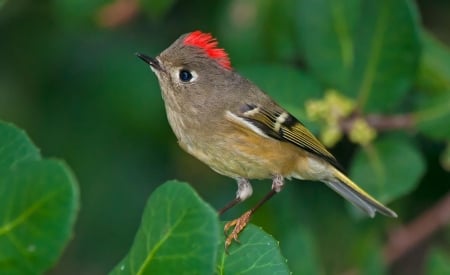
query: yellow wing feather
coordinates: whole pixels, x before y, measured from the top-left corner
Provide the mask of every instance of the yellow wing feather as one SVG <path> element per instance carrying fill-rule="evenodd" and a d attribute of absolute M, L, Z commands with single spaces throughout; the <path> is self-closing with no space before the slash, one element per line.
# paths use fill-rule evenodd
<path fill-rule="evenodd" d="M 286 112 L 280 112 L 274 111 L 258 106 L 250 106 L 254 107 L 244 113 L 240 116 L 260 129 L 265 134 L 273 138 L 291 143 L 325 160 L 340 170 L 342 170 L 341 167 L 335 158 L 324 146 L 303 124 L 290 114 Z"/>

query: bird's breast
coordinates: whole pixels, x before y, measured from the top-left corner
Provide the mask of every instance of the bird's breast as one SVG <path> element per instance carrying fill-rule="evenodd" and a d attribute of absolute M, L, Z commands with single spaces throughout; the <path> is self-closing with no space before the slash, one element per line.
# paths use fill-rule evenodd
<path fill-rule="evenodd" d="M 178 140 L 179 145 L 186 151 L 209 166 L 215 171 L 223 175 L 234 178 L 241 177 L 252 179 L 260 179 L 269 178 L 276 174 L 288 177 L 293 177 L 303 179 L 315 178 L 315 175 L 310 175 L 312 171 L 311 168 L 315 170 L 316 162 L 310 162 L 311 158 L 310 154 L 294 145 L 287 142 L 283 142 L 272 138 L 259 135 L 247 129 L 230 124 L 211 124 L 205 125 L 192 117 L 181 114 L 167 108 L 167 114 L 168 120 Z"/>

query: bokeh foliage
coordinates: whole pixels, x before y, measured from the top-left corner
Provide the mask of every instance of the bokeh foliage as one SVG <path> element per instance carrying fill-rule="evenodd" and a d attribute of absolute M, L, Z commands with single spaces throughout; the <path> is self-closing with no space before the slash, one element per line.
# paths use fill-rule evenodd
<path fill-rule="evenodd" d="M 375 274 L 399 270 L 427 271 L 436 274 L 448 267 L 450 248 L 445 244 L 449 242 L 448 225 L 427 239 L 426 245 L 433 248 L 422 261 L 386 263 L 383 253 L 389 232 L 414 220 L 448 193 L 450 158 L 450 50 L 432 34 L 421 16 L 447 16 L 450 6 L 443 1 L 421 1 L 419 6 L 413 0 L 285 0 L 177 1 L 173 0 L 19 1 L 0 1 L 0 119 L 12 122 L 26 130 L 45 156 L 56 156 L 65 159 L 77 176 L 80 185 L 82 206 L 75 229 L 75 236 L 53 273 L 58 274 L 81 274 L 106 273 L 122 259 L 131 246 L 147 199 L 153 190 L 168 179 L 177 178 L 190 182 L 205 200 L 217 209 L 234 197 L 234 181 L 217 175 L 178 148 L 166 120 L 156 77 L 133 55 L 137 50 L 155 56 L 183 33 L 198 29 L 213 33 L 229 54 L 234 67 L 270 94 L 318 135 L 327 131 L 327 122 L 316 122 L 306 115 L 305 105 L 309 100 L 321 100 L 330 89 L 355 102 L 355 114 L 362 119 L 374 114 L 385 116 L 400 115 L 408 117 L 408 126 L 378 131 L 373 141 L 364 146 L 349 142 L 348 132 L 343 130 L 333 152 L 359 184 L 398 212 L 400 219 L 394 220 L 378 216 L 375 220 L 364 218 L 339 197 L 322 185 L 294 181 L 255 215 L 253 221 L 276 238 L 290 269 L 297 274 L 323 274 L 358 271 L 362 274 Z M 239 215 L 270 189 L 269 181 L 255 181 L 253 198 L 229 212 L 224 218 L 230 219 Z M 436 20 L 440 36 L 449 39 L 448 26 Z M 435 240 L 443 240 L 437 249 Z"/>

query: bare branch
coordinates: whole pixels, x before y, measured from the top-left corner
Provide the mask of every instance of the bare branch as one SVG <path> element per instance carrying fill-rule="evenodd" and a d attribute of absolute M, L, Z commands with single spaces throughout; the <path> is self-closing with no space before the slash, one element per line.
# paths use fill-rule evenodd
<path fill-rule="evenodd" d="M 450 222 L 450 192 L 447 195 L 432 207 L 426 211 L 417 218 L 407 225 L 396 230 L 390 234 L 389 241 L 384 250 L 385 263 L 390 264 L 399 259 L 409 251 L 415 248 L 420 243 L 428 238 L 439 229 Z"/>

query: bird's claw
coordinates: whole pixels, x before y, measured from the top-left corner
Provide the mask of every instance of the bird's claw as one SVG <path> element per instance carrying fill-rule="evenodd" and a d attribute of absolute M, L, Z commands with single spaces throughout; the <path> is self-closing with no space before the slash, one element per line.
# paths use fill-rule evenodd
<path fill-rule="evenodd" d="M 226 236 L 225 245 L 225 252 L 234 240 L 235 242 L 240 243 L 238 239 L 238 236 L 246 226 L 248 223 L 253 212 L 253 211 L 249 210 L 242 215 L 240 217 L 225 224 L 224 228 L 224 232 Z M 231 233 L 229 235 L 228 232 L 230 228 L 231 228 L 234 227 Z"/>

